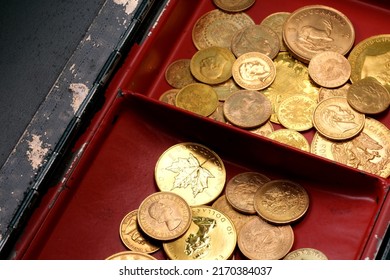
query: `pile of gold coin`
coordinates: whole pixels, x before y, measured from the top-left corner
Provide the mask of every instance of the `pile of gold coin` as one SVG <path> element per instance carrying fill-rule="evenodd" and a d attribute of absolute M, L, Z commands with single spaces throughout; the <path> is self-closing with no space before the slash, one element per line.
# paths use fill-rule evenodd
<path fill-rule="evenodd" d="M 390 130 L 376 118 L 387 111 L 390 105 L 390 34 L 378 34 L 355 44 L 355 30 L 352 22 L 340 11 L 324 5 L 308 5 L 291 12 L 272 13 L 257 24 L 245 11 L 262 4 L 253 0 L 232 1 L 214 0 L 216 8 L 202 15 L 193 26 L 192 39 L 197 50 L 192 56 L 174 61 L 166 68 L 165 78 L 173 88 L 161 94 L 160 100 L 208 118 L 235 126 L 293 147 L 384 178 L 390 177 Z"/>

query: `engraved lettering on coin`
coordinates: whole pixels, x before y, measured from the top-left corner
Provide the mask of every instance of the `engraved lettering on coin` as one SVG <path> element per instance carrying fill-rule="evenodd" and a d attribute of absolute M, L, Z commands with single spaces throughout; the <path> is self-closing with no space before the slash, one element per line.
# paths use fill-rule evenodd
<path fill-rule="evenodd" d="M 191 233 L 188 237 L 185 242 L 185 251 L 186 255 L 190 256 L 194 259 L 197 259 L 206 256 L 211 248 L 212 244 L 212 240 L 210 236 L 210 232 L 218 225 L 215 219 L 204 217 L 193 217 L 192 219 L 195 224 L 199 227 L 198 231 L 195 233 Z"/>
<path fill-rule="evenodd" d="M 285 260 L 328 260 L 327 256 L 322 252 L 316 249 L 312 248 L 301 248 L 290 252 L 282 259 Z"/>

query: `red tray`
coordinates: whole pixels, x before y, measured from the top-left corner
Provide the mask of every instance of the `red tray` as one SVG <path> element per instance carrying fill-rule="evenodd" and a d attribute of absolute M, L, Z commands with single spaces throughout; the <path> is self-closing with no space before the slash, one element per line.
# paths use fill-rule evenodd
<path fill-rule="evenodd" d="M 106 91 L 106 101 L 102 109 L 96 114 L 87 130 L 78 140 L 73 149 L 75 156 L 58 184 L 53 185 L 42 199 L 15 246 L 14 259 L 104 259 L 113 254 L 127 249 L 120 240 L 119 231 L 120 222 L 127 213 L 137 208 L 146 196 L 158 190 L 154 178 L 154 168 L 159 157 L 168 147 L 181 142 L 194 142 L 202 144 L 215 151 L 223 159 L 226 169 L 227 181 L 235 175 L 245 171 L 257 171 L 273 179 L 288 179 L 296 181 L 307 189 L 310 199 L 310 207 L 304 218 L 293 224 L 295 239 L 292 250 L 304 247 L 311 247 L 321 250 L 331 259 L 374 259 L 390 220 L 390 202 L 387 196 L 389 183 L 388 179 L 366 173 L 290 147 L 232 126 L 199 116 L 158 101 L 159 96 L 170 87 L 165 80 L 164 71 L 169 64 L 178 58 L 191 58 L 196 51 L 191 38 L 192 27 L 198 18 L 206 12 L 216 8 L 210 0 L 197 1 L 171 0 L 146 39 L 140 46 L 134 46 Z M 354 24 L 356 35 L 356 43 L 372 35 L 389 33 L 388 24 L 390 6 L 353 1 L 301 1 L 275 0 L 271 1 L 257 1 L 255 5 L 246 11 L 257 23 L 273 12 L 285 11 L 290 12 L 304 5 L 323 4 L 337 9 L 344 13 Z M 376 118 L 389 127 L 390 117 L 387 111 Z M 152 255 L 159 259 L 166 259 L 162 249 Z M 310 142 L 313 134 L 313 130 L 304 133 Z M 244 258 L 237 250 L 235 258 Z"/>

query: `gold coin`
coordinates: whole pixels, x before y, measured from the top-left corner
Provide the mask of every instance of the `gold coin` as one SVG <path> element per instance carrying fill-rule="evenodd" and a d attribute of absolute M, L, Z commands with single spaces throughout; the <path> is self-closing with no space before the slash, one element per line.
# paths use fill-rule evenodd
<path fill-rule="evenodd" d="M 180 196 L 171 192 L 157 192 L 150 195 L 144 199 L 138 209 L 137 216 L 138 224 L 143 232 L 154 239 L 163 241 L 170 240 L 177 238 L 184 234 L 191 224 L 191 209 L 185 200 Z"/>
<path fill-rule="evenodd" d="M 216 109 L 218 105 L 218 98 L 217 93 L 213 90 L 211 86 L 205 84 L 199 83 L 194 83 L 186 86 L 179 90 L 179 91 L 176 95 L 175 102 L 176 106 L 202 116 L 208 116 L 212 114 Z"/>
<path fill-rule="evenodd" d="M 322 252 L 316 249 L 312 248 L 301 248 L 290 252 L 282 259 L 285 260 L 328 260 L 327 256 Z"/>
<path fill-rule="evenodd" d="M 251 132 L 255 134 L 267 137 L 271 134 L 274 130 L 272 123 L 269 121 L 266 122 L 266 123 L 259 127 L 254 129 L 248 130 Z"/>
<path fill-rule="evenodd" d="M 345 140 L 354 137 L 363 129 L 365 121 L 365 115 L 354 110 L 348 103 L 347 99 L 343 97 L 334 97 L 323 100 L 318 104 L 314 111 L 313 118 L 313 124 L 319 133 L 328 138 L 335 140 Z"/>
<path fill-rule="evenodd" d="M 225 82 L 232 77 L 232 65 L 236 59 L 233 53 L 228 49 L 214 46 L 199 50 L 195 53 L 191 59 L 190 64 L 190 70 L 193 75 L 198 81 L 211 85 L 219 84 Z"/>
<path fill-rule="evenodd" d="M 208 148 L 200 144 L 194 143 L 179 143 L 166 150 L 160 157 L 157 162 L 155 169 L 155 178 L 158 188 L 162 191 L 168 191 L 176 193 L 185 199 L 190 206 L 194 206 L 206 204 L 216 199 L 222 193 L 226 179 L 226 172 L 224 164 L 220 157 L 214 152 Z"/>
<path fill-rule="evenodd" d="M 124 252 L 119 252 L 112 255 L 106 258 L 106 260 L 158 260 L 152 256 L 145 253 L 138 252 L 132 251 L 122 251 Z"/>
<path fill-rule="evenodd" d="M 304 95 L 294 95 L 287 98 L 280 104 L 278 108 L 277 115 L 279 121 L 285 128 L 292 129 L 298 131 L 305 131 L 311 129 L 313 126 L 313 113 L 317 103 L 310 98 Z"/>
<path fill-rule="evenodd" d="M 229 122 L 236 126 L 243 128 L 253 128 L 259 126 L 263 124 L 270 118 L 272 107 L 271 102 L 261 93 L 257 91 L 251 90 L 241 90 L 236 92 L 226 99 L 223 107 L 223 111 L 226 118 Z"/>
<path fill-rule="evenodd" d="M 176 96 L 179 91 L 179 89 L 170 89 L 166 91 L 159 97 L 159 100 L 165 103 L 176 106 L 175 102 Z"/>
<path fill-rule="evenodd" d="M 294 233 L 290 225 L 273 225 L 268 223 L 259 217 L 255 216 L 241 228 L 237 243 L 240 250 L 248 259 L 255 260 L 277 260 L 283 258 L 290 250 L 294 242 Z"/>
<path fill-rule="evenodd" d="M 258 189 L 266 183 L 270 181 L 268 177 L 260 173 L 254 172 L 244 172 L 236 175 L 227 182 L 225 189 L 225 194 L 228 201 L 232 207 L 241 212 L 248 214 L 256 214 L 256 211 L 254 207 L 254 195 Z"/>
<path fill-rule="evenodd" d="M 202 15 L 195 23 L 192 30 L 192 37 L 195 47 L 199 50 L 209 47 L 214 46 L 230 48 L 232 38 L 236 31 L 250 25 L 255 24 L 252 18 L 244 12 L 232 13 L 228 13 L 218 9 L 214 9 Z"/>
<path fill-rule="evenodd" d="M 212 85 L 212 87 L 216 92 L 220 101 L 224 101 L 231 95 L 235 92 L 242 89 L 242 88 L 238 86 L 232 78 L 231 78 L 227 80 L 227 81 L 220 84 Z"/>
<path fill-rule="evenodd" d="M 280 48 L 279 43 L 279 38 L 275 31 L 273 31 L 270 27 L 263 25 L 252 25 L 237 31 L 234 35 L 232 39 L 231 45 L 231 49 L 235 56 L 238 57 L 246 53 L 253 52 L 257 52 L 262 53 L 266 55 L 272 59 L 276 57 L 279 52 Z"/>
<path fill-rule="evenodd" d="M 269 15 L 261 21 L 260 25 L 264 25 L 270 27 L 277 34 L 279 41 L 279 47 L 280 51 L 287 51 L 287 48 L 283 40 L 283 26 L 286 20 L 290 15 L 292 13 L 286 12 L 277 12 Z"/>
<path fill-rule="evenodd" d="M 233 64 L 232 70 L 232 74 L 233 78 L 238 85 L 245 89 L 250 90 L 260 90 L 266 88 L 271 85 L 274 80 L 276 76 L 276 71 L 275 66 L 273 62 L 267 55 L 257 52 L 250 52 L 239 56 Z"/>
<path fill-rule="evenodd" d="M 289 50 L 301 61 L 308 63 L 315 54 L 325 51 L 334 51 L 343 55 L 347 54 L 354 44 L 355 36 L 354 28 L 350 20 L 341 12 L 333 8 L 322 5 L 308 5 L 300 8 L 292 12 L 285 22 L 283 29 L 283 38 Z"/>
<path fill-rule="evenodd" d="M 125 246 L 130 250 L 145 253 L 152 253 L 160 249 L 160 247 L 155 240 L 151 240 L 149 237 L 144 235 L 142 231 L 139 230 L 137 219 L 137 210 L 133 210 L 125 216 L 122 220 L 120 224 L 119 233 L 120 233 L 120 237 Z"/>
<path fill-rule="evenodd" d="M 384 124 L 372 118 L 366 118 L 363 131 L 357 136 L 349 140 L 343 141 L 333 141 L 324 137 L 317 133 L 313 137 L 311 148 L 312 153 L 345 165 L 373 174 L 386 178 L 390 175 L 390 146 L 390 131 Z"/>
<path fill-rule="evenodd" d="M 298 183 L 288 180 L 284 180 L 273 180 L 265 184 L 256 191 L 254 199 L 254 206 L 258 214 L 264 219 L 276 224 L 284 224 L 293 222 L 301 218 L 306 212 L 309 206 L 309 196 L 306 190 Z"/>
<path fill-rule="evenodd" d="M 304 151 L 309 152 L 310 150 L 310 145 L 306 138 L 300 133 L 298 131 L 290 129 L 278 129 L 273 132 L 268 136 L 269 138 L 279 142 L 296 148 Z"/>
<path fill-rule="evenodd" d="M 321 87 L 319 91 L 318 99 L 318 103 L 319 102 L 327 98 L 334 97 L 347 97 L 347 93 L 350 86 L 350 85 L 351 84 L 347 83 L 342 86 L 337 88 L 333 88 L 333 89 Z"/>
<path fill-rule="evenodd" d="M 209 117 L 210 118 L 219 122 L 227 123 L 227 121 L 224 115 L 223 111 L 223 107 L 224 103 L 220 101 L 216 109 Z"/>
<path fill-rule="evenodd" d="M 226 260 L 230 258 L 237 244 L 237 234 L 233 223 L 229 217 L 223 213 L 211 207 L 205 206 L 192 207 L 192 223 L 188 231 L 181 237 L 172 241 L 163 243 L 163 247 L 169 259 L 176 260 Z"/>
<path fill-rule="evenodd" d="M 240 12 L 245 10 L 249 8 L 254 4 L 256 0 L 213 0 L 213 3 L 219 8 L 227 12 Z"/>
<path fill-rule="evenodd" d="M 197 82 L 193 76 L 190 70 L 190 59 L 178 59 L 170 64 L 167 68 L 165 72 L 165 78 L 169 85 L 175 88 L 179 89 L 189 84 Z"/>
<path fill-rule="evenodd" d="M 384 111 L 389 107 L 390 103 L 390 95 L 387 89 L 373 77 L 366 77 L 362 79 L 353 83 L 348 90 L 347 95 L 347 99 L 350 106 L 356 110 L 362 113 L 367 114 L 376 114 L 380 113 Z"/>

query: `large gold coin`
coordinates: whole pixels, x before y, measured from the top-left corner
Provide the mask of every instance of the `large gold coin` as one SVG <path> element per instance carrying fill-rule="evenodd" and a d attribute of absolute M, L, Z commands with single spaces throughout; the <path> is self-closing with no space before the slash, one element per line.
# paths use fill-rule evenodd
<path fill-rule="evenodd" d="M 170 64 L 167 68 L 165 72 L 165 77 L 168 84 L 175 88 L 179 89 L 189 84 L 197 82 L 193 76 L 190 70 L 190 59 L 178 59 Z"/>
<path fill-rule="evenodd" d="M 294 242 L 294 233 L 290 225 L 273 225 L 268 223 L 259 217 L 255 216 L 241 228 L 241 230 L 238 236 L 238 241 L 237 243 L 240 250 L 248 259 L 255 260 L 275 260 L 282 259 L 291 249 Z"/>
<path fill-rule="evenodd" d="M 309 206 L 309 196 L 306 190 L 298 183 L 288 180 L 284 180 L 273 180 L 265 184 L 256 191 L 254 199 L 254 205 L 257 213 L 264 219 L 276 224 L 284 224 L 293 222 L 301 218 L 306 212 Z"/>
<path fill-rule="evenodd" d="M 270 27 L 277 34 L 279 41 L 279 47 L 280 51 L 287 51 L 287 48 L 283 40 L 283 26 L 286 20 L 290 15 L 290 13 L 288 12 L 277 12 L 271 14 L 265 18 L 261 21 L 260 25 L 264 25 Z"/>
<path fill-rule="evenodd" d="M 232 74 L 232 66 L 236 59 L 233 53 L 228 49 L 214 46 L 203 49 L 196 52 L 191 59 L 190 66 L 191 72 L 195 78 L 199 81 L 207 84 L 214 85 L 222 83 L 226 81 L 231 78 Z"/>
<path fill-rule="evenodd" d="M 316 249 L 312 248 L 301 248 L 290 252 L 282 259 L 285 260 L 328 260 L 327 256 L 322 252 Z"/>
<path fill-rule="evenodd" d="M 119 252 L 112 255 L 106 258 L 106 260 L 157 260 L 156 258 L 152 256 L 145 253 L 130 251 L 122 251 L 124 252 Z"/>
<path fill-rule="evenodd" d="M 142 231 L 150 237 L 154 239 L 163 241 L 170 240 L 177 238 L 184 234 L 191 224 L 192 213 L 188 203 L 180 196 L 171 192 L 157 192 L 150 195 L 144 199 L 138 209 L 137 216 L 138 223 Z"/>
<path fill-rule="evenodd" d="M 328 138 L 335 140 L 345 140 L 353 137 L 362 131 L 365 121 L 365 115 L 354 110 L 348 103 L 347 99 L 343 97 L 332 97 L 319 102 L 313 114 L 313 124 L 319 133 Z"/>
<path fill-rule="evenodd" d="M 240 12 L 245 10 L 252 6 L 255 2 L 257 0 L 213 0 L 213 3 L 219 8 L 227 12 Z"/>
<path fill-rule="evenodd" d="M 269 138 L 279 142 L 296 148 L 304 151 L 309 152 L 310 150 L 310 145 L 304 135 L 303 135 L 299 132 L 295 130 L 289 129 L 279 129 L 274 131 L 268 135 Z"/>
<path fill-rule="evenodd" d="M 160 249 L 160 245 L 156 241 L 151 239 L 142 232 L 139 228 L 137 220 L 137 210 L 133 210 L 124 217 L 121 222 L 119 229 L 120 237 L 125 246 L 130 250 L 145 253 L 152 253 Z"/>
<path fill-rule="evenodd" d="M 162 191 L 174 192 L 184 198 L 190 206 L 203 205 L 215 200 L 222 193 L 226 179 L 226 172 L 224 164 L 220 157 L 214 152 L 208 148 L 200 144 L 194 143 L 179 143 L 166 150 L 160 157 L 157 162 L 155 169 L 155 178 L 158 188 Z"/>
<path fill-rule="evenodd" d="M 267 55 L 257 52 L 250 52 L 242 55 L 237 58 L 233 65 L 232 70 L 232 74 L 233 78 L 238 85 L 245 89 L 250 90 L 260 90 L 266 88 L 271 85 L 274 80 L 276 76 L 276 70 L 275 66 L 273 62 Z"/>
<path fill-rule="evenodd" d="M 173 241 L 163 243 L 163 247 L 169 259 L 176 260 L 226 260 L 230 258 L 237 244 L 237 234 L 233 223 L 229 217 L 223 213 L 211 207 L 205 206 L 192 207 L 192 223 L 188 231 L 181 237 Z"/>

